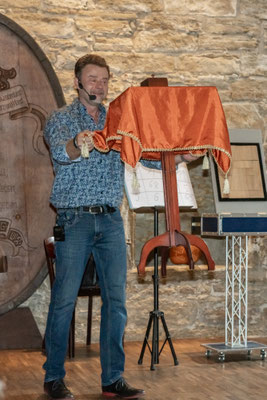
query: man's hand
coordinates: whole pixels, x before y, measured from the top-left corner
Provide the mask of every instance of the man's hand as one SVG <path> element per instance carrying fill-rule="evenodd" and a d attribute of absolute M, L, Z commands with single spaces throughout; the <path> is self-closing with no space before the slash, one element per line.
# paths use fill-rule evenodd
<path fill-rule="evenodd" d="M 186 153 L 186 154 L 179 155 L 181 154 L 175 156 L 175 163 L 176 165 L 182 162 L 189 163 L 198 159 L 202 155 L 191 155 L 190 153 Z"/>
<path fill-rule="evenodd" d="M 93 150 L 94 146 L 93 138 L 94 134 L 94 132 L 87 130 L 85 130 L 76 135 L 75 140 L 76 145 L 81 149 L 82 146 L 85 142 L 86 144 L 89 152 Z"/>
<path fill-rule="evenodd" d="M 75 138 L 74 139 L 70 139 L 66 145 L 66 150 L 70 158 L 70 159 L 74 160 L 81 156 L 81 151 L 83 144 L 86 144 L 86 147 L 88 151 L 88 153 L 93 150 L 94 146 L 93 138 L 94 134 L 92 131 L 86 130 L 77 134 Z"/>

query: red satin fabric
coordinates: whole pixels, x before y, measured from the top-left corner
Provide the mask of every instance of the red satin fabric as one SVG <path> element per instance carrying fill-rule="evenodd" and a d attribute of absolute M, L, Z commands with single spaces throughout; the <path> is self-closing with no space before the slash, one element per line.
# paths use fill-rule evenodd
<path fill-rule="evenodd" d="M 95 134 L 95 147 L 102 151 L 113 149 L 121 152 L 121 159 L 133 167 L 141 158 L 153 160 L 160 160 L 160 151 L 172 151 L 176 154 L 181 154 L 189 152 L 193 154 L 203 154 L 208 150 L 210 150 L 218 165 L 225 174 L 229 171 L 231 159 L 231 151 L 228 131 L 224 113 L 216 87 L 131 87 L 115 99 L 110 105 L 104 130 Z"/>

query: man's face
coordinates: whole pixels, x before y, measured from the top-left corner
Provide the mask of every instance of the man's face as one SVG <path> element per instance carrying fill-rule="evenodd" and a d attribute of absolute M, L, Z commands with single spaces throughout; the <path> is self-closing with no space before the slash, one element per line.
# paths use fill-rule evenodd
<path fill-rule="evenodd" d="M 93 64 L 88 64 L 82 69 L 81 74 L 80 80 L 85 90 L 79 89 L 79 96 L 81 101 L 84 100 L 88 103 L 93 104 L 99 104 L 106 98 L 108 91 L 108 87 L 109 77 L 107 69 L 105 67 L 101 67 Z M 95 100 L 89 100 L 88 95 L 85 91 L 86 90 L 89 94 L 97 96 Z M 77 89 L 78 87 L 78 80 L 79 79 L 75 78 L 75 83 Z"/>

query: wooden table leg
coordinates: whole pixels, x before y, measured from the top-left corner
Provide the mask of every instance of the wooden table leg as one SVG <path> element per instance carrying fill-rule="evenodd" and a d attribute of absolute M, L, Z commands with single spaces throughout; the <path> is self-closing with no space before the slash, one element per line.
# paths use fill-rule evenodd
<path fill-rule="evenodd" d="M 164 234 L 154 237 L 146 242 L 143 247 L 141 253 L 140 261 L 138 267 L 138 271 L 139 275 L 144 275 L 145 271 L 146 261 L 151 251 L 158 247 L 164 247 L 169 249 L 170 245 L 170 241 L 169 232 L 165 232 Z M 188 239 L 184 233 L 175 231 L 173 232 L 175 239 L 175 246 L 181 245 L 185 247 L 189 261 L 189 262 L 193 263 L 190 245 Z"/>
<path fill-rule="evenodd" d="M 163 247 L 167 248 L 163 252 L 169 248 L 180 245 L 184 246 L 188 257 L 190 269 L 194 269 L 194 263 L 191 251 L 190 244 L 198 247 L 205 256 L 208 264 L 208 268 L 212 271 L 215 267 L 215 264 L 211 256 L 207 246 L 203 240 L 197 236 L 188 234 L 180 231 L 180 224 L 179 207 L 177 189 L 175 158 L 173 152 L 162 152 L 161 158 L 162 166 L 163 181 L 165 205 L 166 227 L 167 231 L 163 234 L 155 237 L 147 241 L 143 247 L 141 253 L 140 261 L 138 267 L 138 271 L 140 275 L 144 275 L 145 273 L 146 260 L 151 251 L 157 247 Z M 164 262 L 167 261 L 165 253 Z M 165 266 L 165 271 L 162 271 L 166 273 L 166 263 Z"/>

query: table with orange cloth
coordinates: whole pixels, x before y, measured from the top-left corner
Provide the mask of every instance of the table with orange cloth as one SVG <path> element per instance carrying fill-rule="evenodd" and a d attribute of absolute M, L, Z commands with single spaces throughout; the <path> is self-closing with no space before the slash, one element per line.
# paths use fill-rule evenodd
<path fill-rule="evenodd" d="M 171 151 L 175 154 L 191 153 L 196 154 L 205 154 L 208 150 L 221 170 L 225 174 L 230 170 L 231 152 L 228 130 L 222 105 L 216 87 L 194 87 L 130 87 L 110 103 L 104 130 L 96 133 L 94 139 L 95 147 L 101 151 L 116 150 L 121 152 L 121 160 L 134 167 L 141 158 L 152 160 L 161 160 L 161 152 Z"/>
<path fill-rule="evenodd" d="M 231 163 L 231 149 L 228 130 L 222 105 L 216 87 L 131 87 L 110 103 L 104 130 L 95 132 L 94 139 L 95 148 L 102 152 L 106 152 L 112 149 L 120 152 L 122 161 L 134 167 L 140 159 L 155 160 L 161 160 L 162 164 L 164 191 L 166 222 L 167 232 L 149 240 L 143 247 L 138 268 L 140 275 L 144 274 L 146 260 L 150 252 L 156 247 L 169 247 L 181 245 L 185 247 L 189 261 L 190 268 L 193 268 L 193 263 L 190 244 L 200 248 L 206 257 L 209 269 L 214 269 L 215 264 L 204 241 L 200 238 L 180 231 L 180 223 L 174 155 L 189 153 L 202 156 L 208 152 L 214 159 L 218 167 L 227 178 Z"/>

